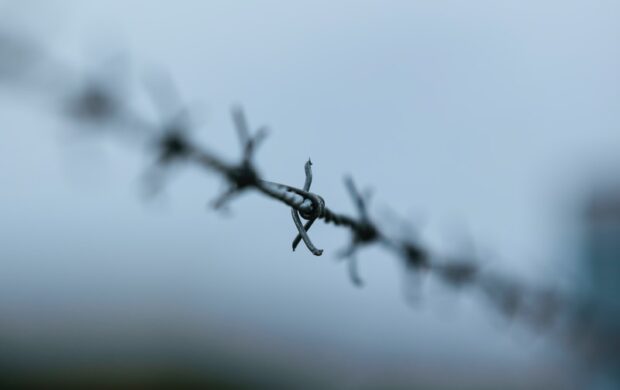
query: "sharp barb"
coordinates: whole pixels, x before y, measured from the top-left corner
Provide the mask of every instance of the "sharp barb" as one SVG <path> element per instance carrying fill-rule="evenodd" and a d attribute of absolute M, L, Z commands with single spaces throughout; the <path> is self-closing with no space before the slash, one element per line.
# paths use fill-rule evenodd
<path fill-rule="evenodd" d="M 157 167 L 153 167 L 145 173 L 143 177 L 144 189 L 144 195 L 148 198 L 153 198 L 162 193 L 165 186 L 166 180 L 164 170 Z"/>
<path fill-rule="evenodd" d="M 250 142 L 250 138 L 249 133 L 247 121 L 243 109 L 240 107 L 235 107 L 232 111 L 232 116 L 242 149 L 245 150 L 247 146 Z"/>
<path fill-rule="evenodd" d="M 354 257 L 355 254 L 358 248 L 358 244 L 354 242 L 350 244 L 350 245 L 343 249 L 338 252 L 337 257 L 340 259 L 346 259 Z"/>
<path fill-rule="evenodd" d="M 310 159 L 309 158 L 305 165 L 305 173 L 306 177 L 305 179 L 304 188 L 303 186 L 304 191 L 309 191 L 311 186 L 313 177 L 312 174 L 312 163 Z"/>
<path fill-rule="evenodd" d="M 229 201 L 236 196 L 239 192 L 237 186 L 233 186 L 229 188 L 215 199 L 211 203 L 213 208 L 217 210 L 224 208 Z"/>
<path fill-rule="evenodd" d="M 354 203 L 357 208 L 359 213 L 362 218 L 367 219 L 367 214 L 366 205 L 363 198 L 357 188 L 351 176 L 346 176 L 344 181 L 347 188 Z"/>
<path fill-rule="evenodd" d="M 175 116 L 175 112 L 180 110 L 182 100 L 170 73 L 161 69 L 154 69 L 145 75 L 144 80 L 145 89 L 152 103 L 160 116 L 160 122 L 169 122 L 170 118 Z"/>
<path fill-rule="evenodd" d="M 363 281 L 360 276 L 358 268 L 357 259 L 355 256 L 351 256 L 348 260 L 347 262 L 349 275 L 352 282 L 356 287 L 362 287 L 363 285 Z"/>
<path fill-rule="evenodd" d="M 304 228 L 299 217 L 298 212 L 294 209 L 292 209 L 291 212 L 293 220 L 297 229 L 307 247 L 313 254 L 317 256 L 321 256 L 324 251 L 321 249 L 317 249 L 311 241 Z"/>
<path fill-rule="evenodd" d="M 265 139 L 266 139 L 269 134 L 269 129 L 265 126 L 259 128 L 254 136 L 252 142 L 254 151 Z"/>
<path fill-rule="evenodd" d="M 292 246 L 294 252 L 301 241 L 302 240 L 302 236 L 299 234 L 298 234 L 293 241 Z M 308 232 L 316 219 L 312 219 L 312 220 L 307 221 L 305 225 L 304 224 L 304 229 L 307 233 Z"/>
<path fill-rule="evenodd" d="M 370 188 L 365 188 L 362 194 L 362 197 L 365 203 L 368 204 L 369 204 L 374 194 L 374 189 Z"/>
<path fill-rule="evenodd" d="M 258 147 L 266 138 L 268 134 L 268 131 L 266 127 L 261 127 L 253 137 L 249 138 L 248 142 L 244 145 L 243 157 L 244 161 L 248 162 L 252 160 L 253 155 Z"/>

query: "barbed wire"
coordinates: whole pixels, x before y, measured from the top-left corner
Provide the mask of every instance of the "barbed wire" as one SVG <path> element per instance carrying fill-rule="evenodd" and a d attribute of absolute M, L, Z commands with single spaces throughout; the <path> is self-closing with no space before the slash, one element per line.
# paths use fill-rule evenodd
<path fill-rule="evenodd" d="M 238 194 L 251 190 L 281 203 L 290 209 L 296 233 L 291 245 L 294 252 L 302 242 L 313 255 L 320 256 L 325 252 L 314 244 L 309 233 L 316 220 L 348 230 L 351 234 L 350 242 L 337 256 L 346 260 L 349 277 L 355 286 L 363 286 L 363 280 L 358 271 L 356 255 L 363 247 L 380 246 L 403 263 L 407 272 L 433 274 L 446 285 L 461 290 L 468 288 L 480 292 L 494 308 L 506 317 L 520 319 L 539 330 L 560 325 L 569 339 L 583 341 L 582 334 L 591 334 L 593 305 L 550 288 L 534 287 L 509 277 L 484 273 L 474 255 L 465 255 L 458 258 L 441 256 L 411 237 L 398 237 L 377 224 L 368 211 L 370 193 L 360 191 L 350 176 L 345 177 L 344 184 L 357 213 L 353 216 L 334 211 L 322 196 L 310 190 L 313 178 L 312 163 L 309 158 L 304 166 L 305 179 L 302 188 L 265 180 L 255 164 L 256 151 L 267 137 L 267 129 L 263 126 L 252 132 L 243 110 L 239 106 L 232 109 L 232 120 L 240 143 L 241 155 L 237 162 L 228 162 L 195 142 L 191 135 L 193 128 L 189 121 L 187 108 L 183 106 L 160 123 L 153 124 L 131 109 L 126 95 L 116 81 L 81 74 L 53 59 L 39 47 L 17 36 L 0 33 L 0 82 L 24 86 L 62 101 L 59 111 L 66 117 L 80 125 L 107 127 L 146 140 L 155 156 L 154 180 L 171 165 L 185 164 L 199 167 L 218 173 L 225 181 L 227 188 L 211 202 L 215 209 L 224 209 Z M 73 85 L 69 93 L 49 92 L 50 81 L 45 77 L 36 77 L 33 68 L 41 68 L 42 63 L 54 69 L 55 85 Z M 162 90 L 171 89 L 167 86 L 156 93 L 151 91 L 151 98 L 156 102 Z M 606 350 L 620 345 L 616 337 Z"/>

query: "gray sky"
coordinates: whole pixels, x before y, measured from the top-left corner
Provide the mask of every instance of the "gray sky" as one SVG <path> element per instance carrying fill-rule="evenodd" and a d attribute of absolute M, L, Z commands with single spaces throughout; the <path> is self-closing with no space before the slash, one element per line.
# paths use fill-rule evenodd
<path fill-rule="evenodd" d="M 310 1 L 183 1 L 179 2 L 123 1 L 34 3 L 44 11 L 25 17 L 48 36 L 50 49 L 74 65 L 95 66 L 101 47 L 129 52 L 136 73 L 157 65 L 171 73 L 183 97 L 197 104 L 205 123 L 198 136 L 204 144 L 234 159 L 239 153 L 228 112 L 232 103 L 242 103 L 253 126 L 268 125 L 272 134 L 258 154 L 259 167 L 268 179 L 301 186 L 305 159 L 314 161 L 314 188 L 335 210 L 354 211 L 342 183 L 343 174 L 352 173 L 359 184 L 374 187 L 377 216 L 387 204 L 403 217 L 427 221 L 421 232 L 435 249 L 446 250 L 450 233 L 468 231 L 494 268 L 544 280 L 558 268 L 570 276 L 562 248 L 563 216 L 570 211 L 570 199 L 591 174 L 611 166 L 620 147 L 619 81 L 620 51 L 618 44 L 620 4 L 613 1 Z M 256 347 L 294 352 L 302 362 L 306 350 L 318 358 L 311 363 L 359 376 L 387 366 L 411 375 L 445 363 L 483 373 L 490 367 L 508 376 L 556 365 L 558 350 L 552 342 L 502 321 L 476 298 L 424 284 L 421 303 L 412 309 L 404 302 L 400 265 L 382 250 L 370 249 L 360 254 L 361 272 L 368 285 L 360 291 L 352 286 L 333 254 L 347 243 L 347 233 L 322 224 L 313 230 L 313 239 L 326 253 L 318 259 L 305 250 L 289 251 L 295 231 L 286 208 L 251 193 L 232 203 L 233 216 L 227 218 L 204 207 L 222 188 L 216 176 L 190 170 L 171 179 L 164 199 L 145 203 L 140 198 L 139 178 L 148 162 L 140 151 L 111 139 L 78 138 L 64 122 L 36 107 L 19 104 L 11 93 L 0 94 L 0 135 L 0 259 L 0 304 L 9 317 L 7 334 L 35 338 L 51 329 L 88 329 L 106 339 L 147 328 L 171 327 L 243 351 L 233 340 L 263 340 Z M 39 325 L 17 329 L 36 318 Z"/>

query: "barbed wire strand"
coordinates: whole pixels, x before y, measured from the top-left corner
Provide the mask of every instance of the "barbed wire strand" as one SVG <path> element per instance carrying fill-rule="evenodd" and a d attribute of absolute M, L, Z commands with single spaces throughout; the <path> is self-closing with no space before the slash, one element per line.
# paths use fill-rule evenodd
<path fill-rule="evenodd" d="M 55 74 L 56 78 L 70 80 L 70 85 L 82 85 L 68 94 L 52 94 L 55 99 L 62 95 L 62 113 L 80 125 L 107 126 L 124 134 L 126 129 L 136 137 L 146 139 L 155 155 L 155 172 L 165 170 L 169 165 L 183 163 L 197 166 L 220 174 L 227 184 L 226 190 L 212 201 L 212 206 L 217 209 L 223 208 L 237 195 L 251 189 L 289 207 L 296 231 L 292 246 L 293 252 L 302 241 L 313 255 L 320 256 L 325 252 L 312 242 L 308 232 L 316 221 L 348 229 L 351 234 L 350 242 L 338 255 L 348 262 L 348 273 L 354 285 L 359 286 L 363 284 L 357 268 L 356 256 L 361 247 L 380 245 L 402 262 L 408 272 L 429 272 L 451 287 L 476 289 L 502 314 L 511 318 L 520 318 L 537 327 L 550 326 L 563 318 L 570 338 L 585 328 L 588 318 L 581 315 L 587 306 L 550 288 L 532 288 L 506 277 L 482 273 L 477 261 L 471 258 L 449 259 L 438 255 L 412 238 L 398 238 L 383 230 L 371 217 L 368 211 L 369 196 L 360 193 L 351 176 L 345 177 L 344 183 L 357 212 L 357 216 L 338 213 L 328 207 L 323 197 L 311 191 L 313 172 L 310 158 L 304 165 L 305 179 L 302 188 L 264 180 L 255 166 L 255 153 L 267 135 L 267 128 L 261 127 L 253 135 L 243 110 L 239 106 L 232 109 L 232 119 L 240 144 L 241 156 L 238 162 L 232 163 L 201 147 L 190 138 L 192 129 L 187 118 L 187 111 L 183 109 L 164 122 L 153 124 L 131 109 L 126 95 L 114 90 L 106 80 L 88 79 L 65 66 L 63 75 Z M 32 54 L 31 45 L 25 45 L 20 52 L 20 41 L 0 34 L 0 81 L 28 80 L 23 73 L 31 67 L 13 65 L 20 62 L 29 63 L 31 56 L 41 63 L 42 53 Z M 2 67 L 2 61 L 8 54 L 12 55 L 10 66 Z M 59 71 L 58 61 L 49 60 L 54 66 L 55 73 Z M 40 88 L 39 92 L 49 95 L 49 88 Z M 26 53 L 23 58 L 14 58 L 22 53 Z"/>

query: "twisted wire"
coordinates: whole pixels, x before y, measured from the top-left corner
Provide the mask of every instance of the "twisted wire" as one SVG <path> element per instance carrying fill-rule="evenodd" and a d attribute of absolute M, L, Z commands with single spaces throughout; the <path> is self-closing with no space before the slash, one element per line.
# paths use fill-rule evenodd
<path fill-rule="evenodd" d="M 222 208 L 235 196 L 244 191 L 252 189 L 289 207 L 296 231 L 292 244 L 293 251 L 303 241 L 310 252 L 319 257 L 324 251 L 315 246 L 308 233 L 318 219 L 326 224 L 348 229 L 351 234 L 350 244 L 340 253 L 348 262 L 348 268 L 351 279 L 356 286 L 362 284 L 357 268 L 356 253 L 361 247 L 375 244 L 385 248 L 404 264 L 408 271 L 429 272 L 434 274 L 445 283 L 456 288 L 475 288 L 486 296 L 491 305 L 507 316 L 519 316 L 529 322 L 535 323 L 543 318 L 549 323 L 558 318 L 561 311 L 569 315 L 572 308 L 579 306 L 569 299 L 551 289 L 534 289 L 506 278 L 483 275 L 475 259 L 469 258 L 454 260 L 442 258 L 412 238 L 397 238 L 380 228 L 368 213 L 367 200 L 358 190 L 350 177 L 345 178 L 345 184 L 357 212 L 356 216 L 339 213 L 329 207 L 323 197 L 311 190 L 312 172 L 310 159 L 304 165 L 305 179 L 302 188 L 264 180 L 254 163 L 256 151 L 267 135 L 266 127 L 260 128 L 252 135 L 244 112 L 239 108 L 233 108 L 232 117 L 241 146 L 241 157 L 238 162 L 229 162 L 201 147 L 191 139 L 192 127 L 184 119 L 184 111 L 178 112 L 169 120 L 159 123 L 152 123 L 130 108 L 126 95 L 110 88 L 104 80 L 88 80 L 83 87 L 76 90 L 63 103 L 62 114 L 82 125 L 106 125 L 116 130 L 123 129 L 123 133 L 147 140 L 155 156 L 155 169 L 165 169 L 169 165 L 182 162 L 195 165 L 220 174 L 229 187 L 212 203 L 215 208 Z M 76 79 L 75 72 L 68 67 L 64 68 L 54 59 L 46 59 L 50 63 L 54 63 L 55 77 L 72 81 Z M 577 315 L 570 317 L 575 329 L 579 329 L 582 323 Z M 58 97 L 47 89 L 41 88 L 39 93 Z M 0 61 L 8 57 L 4 54 L 0 38 Z M 15 74 L 0 74 L 0 79 L 10 77 L 17 78 Z M 37 57 L 40 62 L 46 62 L 45 58 Z M 12 67 L 10 72 L 20 72 Z"/>

